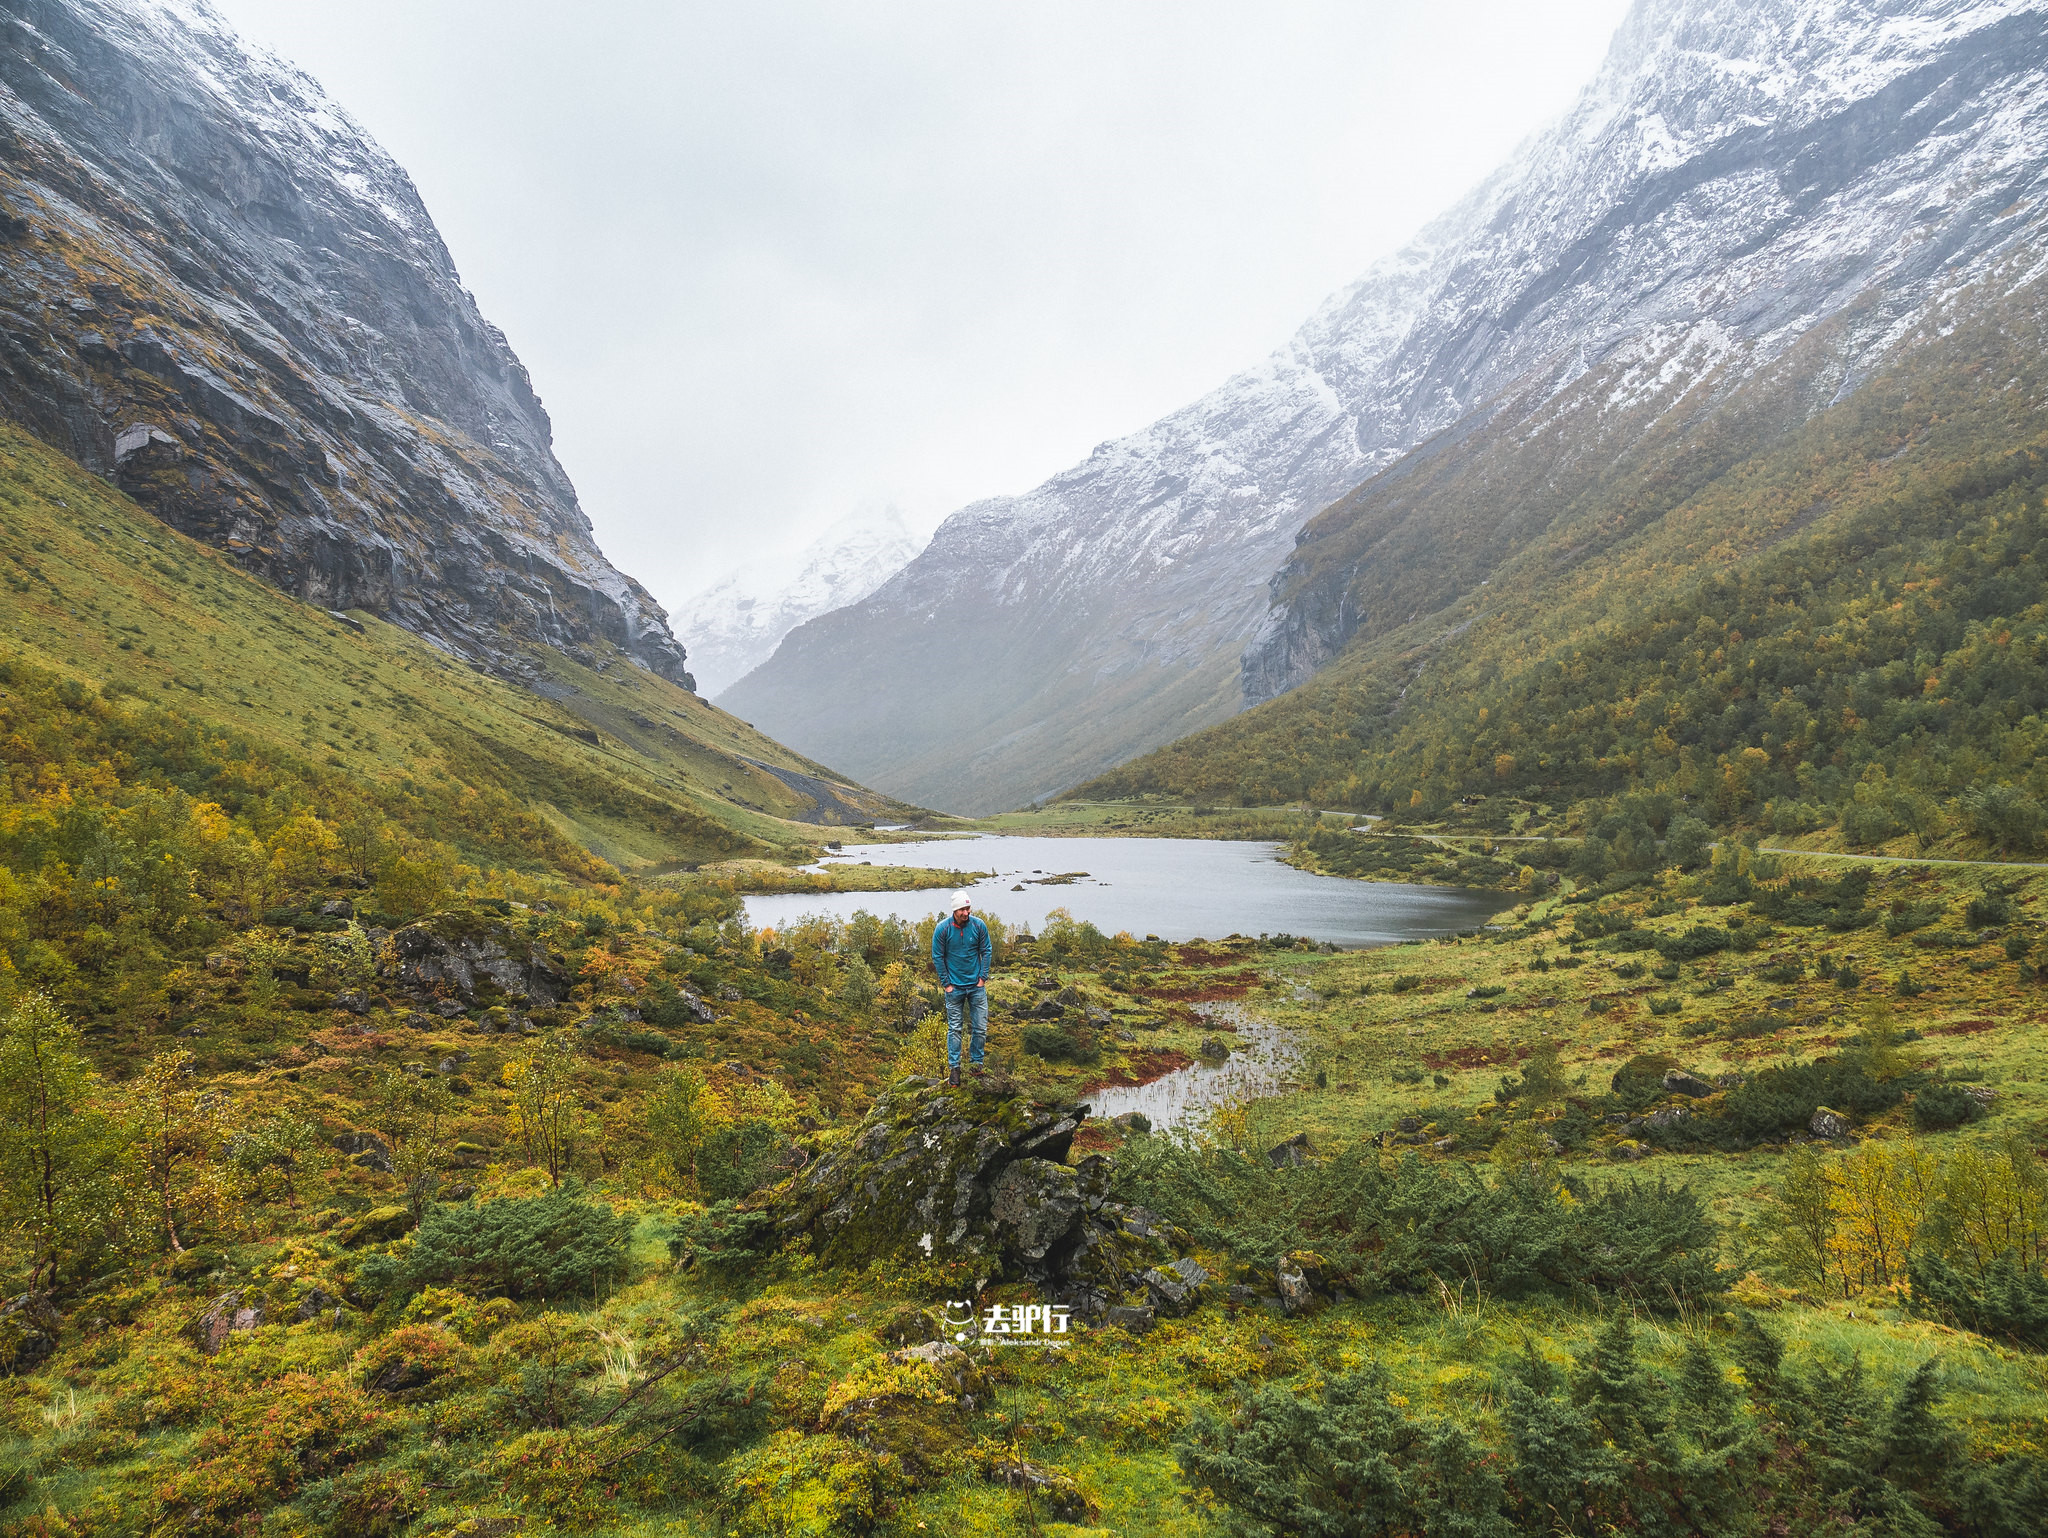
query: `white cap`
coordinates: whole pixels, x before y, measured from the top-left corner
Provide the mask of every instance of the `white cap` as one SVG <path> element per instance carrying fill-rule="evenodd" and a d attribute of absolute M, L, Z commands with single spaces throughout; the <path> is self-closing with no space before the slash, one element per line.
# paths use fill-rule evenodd
<path fill-rule="evenodd" d="M 960 908 L 972 906 L 972 899 L 967 891 L 963 890 L 954 892 L 948 912 L 957 912 Z"/>

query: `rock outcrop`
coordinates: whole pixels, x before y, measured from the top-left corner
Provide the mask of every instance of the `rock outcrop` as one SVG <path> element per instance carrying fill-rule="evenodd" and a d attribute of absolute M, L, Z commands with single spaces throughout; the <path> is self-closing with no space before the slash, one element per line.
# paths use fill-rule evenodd
<path fill-rule="evenodd" d="M 219 548 L 288 592 L 328 610 L 371 610 L 477 663 L 523 678 L 522 642 L 596 656 L 610 643 L 647 668 L 688 686 L 683 653 L 647 592 L 607 562 L 552 450 L 549 419 L 505 337 L 480 315 L 406 173 L 308 77 L 242 44 L 203 0 L 12 0 L 0 13 L 0 410 L 130 493 L 168 523 Z"/>
<path fill-rule="evenodd" d="M 428 916 L 392 932 L 380 971 L 395 987 L 423 994 L 450 992 L 465 1002 L 555 1002 L 567 996 L 568 979 L 556 969 L 543 946 L 516 933 L 508 923 L 465 912 L 444 912 Z"/>
<path fill-rule="evenodd" d="M 189 1332 L 194 1343 L 203 1354 L 216 1355 L 233 1334 L 253 1331 L 265 1322 L 265 1311 L 260 1301 L 245 1305 L 243 1291 L 234 1290 L 217 1297 L 191 1326 Z"/>
<path fill-rule="evenodd" d="M 1027 1280 L 1083 1317 L 1100 1318 L 1130 1295 L 1131 1304 L 1184 1313 L 1198 1302 L 1208 1274 L 1192 1261 L 1175 1261 L 1168 1231 L 1151 1214 L 1110 1200 L 1110 1162 L 1100 1155 L 1065 1163 L 1087 1107 L 1036 1103 L 1001 1082 L 951 1088 L 909 1077 L 884 1093 L 851 1136 L 762 1199 L 784 1240 L 803 1239 L 827 1263 L 859 1265 L 875 1260 L 967 1262 L 979 1281 Z"/>

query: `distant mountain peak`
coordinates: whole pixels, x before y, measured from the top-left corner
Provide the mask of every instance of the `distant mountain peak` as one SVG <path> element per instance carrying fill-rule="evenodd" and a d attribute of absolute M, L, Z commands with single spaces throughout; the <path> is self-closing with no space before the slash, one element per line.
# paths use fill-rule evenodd
<path fill-rule="evenodd" d="M 801 549 L 763 555 L 741 565 L 678 605 L 679 625 L 688 640 L 695 675 L 707 696 L 715 696 L 768 658 L 790 630 L 814 617 L 865 599 L 916 555 L 922 543 L 912 534 L 898 507 L 888 505 L 844 514 Z"/>

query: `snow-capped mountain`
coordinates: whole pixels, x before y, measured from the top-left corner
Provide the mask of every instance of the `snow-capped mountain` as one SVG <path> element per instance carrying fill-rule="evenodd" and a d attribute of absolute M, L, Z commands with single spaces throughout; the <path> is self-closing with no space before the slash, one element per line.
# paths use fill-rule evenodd
<path fill-rule="evenodd" d="M 895 792 L 959 810 L 987 810 L 1045 794 L 1300 681 L 1357 627 L 1357 613 L 1305 613 L 1280 566 L 1308 518 L 1364 481 L 1387 486 L 1471 433 L 1520 421 L 1533 438 L 1572 416 L 1600 431 L 1556 436 L 1560 457 L 1646 430 L 1702 385 L 1723 392 L 1826 324 L 1838 354 L 1831 392 L 1840 399 L 1937 301 L 2035 260 L 2048 152 L 2048 0 L 1639 0 L 1574 108 L 1416 239 L 1331 300 L 1272 358 L 1149 428 L 1110 444 L 1025 496 L 974 503 L 948 519 L 921 556 L 864 602 L 801 626 L 725 702 L 784 739 Z M 1495 518 L 1512 535 L 1518 505 L 1510 487 Z M 935 654 L 973 658 L 974 666 L 935 671 Z"/>
<path fill-rule="evenodd" d="M 679 627 L 687 642 L 693 670 L 702 693 L 714 697 L 769 657 L 789 631 L 815 617 L 865 599 L 913 558 L 921 547 L 893 505 L 874 512 L 856 512 L 834 523 L 812 542 L 797 552 L 747 562 L 676 606 Z"/>
<path fill-rule="evenodd" d="M 172 525 L 224 549 L 289 592 L 325 607 L 373 610 L 483 665 L 518 674 L 527 667 L 514 642 L 573 648 L 610 640 L 652 670 L 683 682 L 684 655 L 651 597 L 605 558 L 551 447 L 551 425 L 518 358 L 476 306 L 406 172 L 305 74 L 242 41 L 203 0 L 0 0 L 0 410 L 119 485 Z"/>

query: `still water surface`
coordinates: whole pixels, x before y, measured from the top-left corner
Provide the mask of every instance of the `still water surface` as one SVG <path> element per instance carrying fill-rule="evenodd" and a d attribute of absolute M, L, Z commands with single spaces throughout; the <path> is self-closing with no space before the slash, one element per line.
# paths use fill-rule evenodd
<path fill-rule="evenodd" d="M 1132 1111 L 1144 1115 L 1154 1130 L 1165 1131 L 1179 1126 L 1199 1124 L 1217 1107 L 1275 1095 L 1290 1087 L 1300 1063 L 1300 1048 L 1292 1033 L 1260 1021 L 1239 1005 L 1197 1005 L 1198 1011 L 1211 1022 L 1228 1022 L 1235 1034 L 1224 1037 L 1232 1051 L 1222 1062 L 1195 1062 L 1141 1085 L 1101 1087 L 1081 1094 L 1095 1116 L 1109 1118 Z"/>
<path fill-rule="evenodd" d="M 1276 843 L 1194 839 L 981 837 L 848 847 L 830 862 L 996 871 L 969 887 L 978 910 L 1036 930 L 1056 906 L 1113 934 L 1121 930 L 1175 941 L 1232 934 L 1286 933 L 1355 948 L 1435 936 L 1482 924 L 1513 900 L 1501 894 L 1423 886 L 1363 882 L 1308 873 L 1282 863 Z M 848 918 L 858 909 L 915 919 L 941 910 L 950 899 L 950 889 L 891 893 L 795 894 L 746 898 L 748 921 L 757 926 L 778 925 L 809 913 Z M 1072 884 L 1035 885 L 1043 876 L 1086 872 Z"/>

